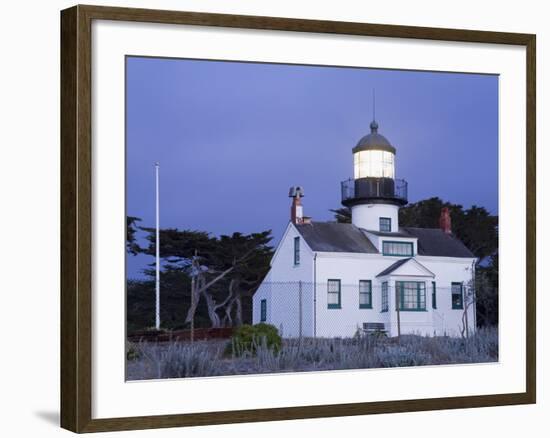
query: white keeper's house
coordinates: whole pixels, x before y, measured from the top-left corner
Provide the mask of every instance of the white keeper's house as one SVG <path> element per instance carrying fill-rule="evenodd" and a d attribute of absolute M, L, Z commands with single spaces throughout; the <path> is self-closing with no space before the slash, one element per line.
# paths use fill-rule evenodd
<path fill-rule="evenodd" d="M 374 120 L 370 125 L 371 133 L 363 137 L 353 149 L 355 178 L 342 182 L 342 204 L 351 209 L 351 223 L 317 222 L 303 215 L 301 200 L 304 191 L 299 187 L 291 188 L 291 219 L 272 259 L 270 271 L 253 297 L 253 323 L 265 322 L 275 325 L 284 336 L 347 337 L 363 332 L 383 330 L 390 336 L 406 333 L 459 336 L 467 330 L 472 333 L 476 328 L 473 280 L 476 258 L 468 248 L 452 234 L 449 211 L 445 207 L 441 213 L 439 229 L 400 227 L 398 217 L 399 208 L 407 203 L 407 182 L 395 178 L 395 149 L 386 138 L 378 133 L 378 124 Z"/>

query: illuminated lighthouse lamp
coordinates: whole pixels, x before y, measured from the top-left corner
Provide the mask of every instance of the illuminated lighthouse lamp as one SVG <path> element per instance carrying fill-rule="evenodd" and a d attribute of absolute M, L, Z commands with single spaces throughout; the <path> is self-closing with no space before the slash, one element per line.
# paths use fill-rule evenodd
<path fill-rule="evenodd" d="M 384 136 L 378 133 L 378 124 L 374 119 L 370 125 L 370 133 L 362 137 L 352 150 L 354 163 L 354 178 L 342 182 L 342 204 L 351 209 L 352 223 L 361 229 L 389 232 L 397 232 L 399 228 L 398 215 L 399 207 L 407 204 L 407 181 L 395 179 L 395 159 L 396 149 Z"/>
<path fill-rule="evenodd" d="M 353 150 L 354 160 L 354 179 L 371 177 L 376 178 L 395 178 L 395 150 L 384 137 L 378 134 L 378 124 L 374 121 L 370 125 L 371 129 L 371 133 L 363 138 Z"/>

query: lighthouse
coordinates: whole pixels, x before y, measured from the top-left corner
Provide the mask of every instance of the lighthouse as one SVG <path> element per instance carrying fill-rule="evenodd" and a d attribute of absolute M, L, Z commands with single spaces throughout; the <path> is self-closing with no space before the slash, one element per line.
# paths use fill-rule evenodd
<path fill-rule="evenodd" d="M 352 150 L 354 167 L 354 178 L 341 182 L 342 196 L 342 205 L 351 208 L 352 224 L 363 229 L 390 233 L 399 231 L 398 213 L 400 206 L 407 204 L 407 184 L 405 180 L 395 178 L 395 163 L 396 149 L 386 138 L 378 132 L 379 126 L 374 118 L 370 125 L 370 133 L 361 138 L 357 144 Z"/>
<path fill-rule="evenodd" d="M 400 227 L 398 216 L 399 208 L 407 204 L 407 182 L 396 178 L 396 148 L 381 134 L 374 112 L 369 132 L 353 148 L 353 177 L 341 183 L 343 205 L 351 209 L 352 222 L 314 221 L 303 215 L 302 198 L 304 194 L 302 187 L 291 187 L 289 195 L 292 199 L 290 220 L 271 261 L 269 270 L 253 298 L 253 323 L 265 322 L 276 326 L 283 337 L 352 337 L 360 333 L 382 332 L 392 337 L 410 333 L 428 336 L 462 336 L 466 326 L 469 332 L 475 332 L 475 304 L 468 306 L 467 300 L 475 294 L 471 280 L 475 275 L 476 256 L 453 234 L 449 209 L 442 208 L 439 228 Z"/>

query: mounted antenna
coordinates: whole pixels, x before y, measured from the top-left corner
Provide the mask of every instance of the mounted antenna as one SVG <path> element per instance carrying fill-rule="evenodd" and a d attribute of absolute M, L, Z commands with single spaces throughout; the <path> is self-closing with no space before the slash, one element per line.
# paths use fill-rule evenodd
<path fill-rule="evenodd" d="M 374 87 L 372 91 L 373 107 L 373 121 L 377 120 L 376 119 L 375 114 L 375 107 L 376 103 L 375 98 L 375 90 Z"/>
<path fill-rule="evenodd" d="M 373 87 L 372 93 L 372 97 L 373 101 L 372 105 L 373 115 L 373 119 L 370 125 L 371 131 L 371 133 L 377 133 L 378 127 L 378 125 L 375 118 L 375 90 Z"/>

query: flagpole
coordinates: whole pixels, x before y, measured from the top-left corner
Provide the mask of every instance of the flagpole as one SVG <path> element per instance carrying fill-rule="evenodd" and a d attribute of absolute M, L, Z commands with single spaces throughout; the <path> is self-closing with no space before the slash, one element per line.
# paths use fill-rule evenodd
<path fill-rule="evenodd" d="M 160 328 L 160 250 L 159 245 L 160 247 L 159 212 L 160 208 L 159 197 L 159 164 L 157 161 L 155 164 L 156 194 L 156 239 L 155 243 L 156 259 L 156 277 L 155 284 L 156 294 L 155 323 L 156 329 L 159 330 Z"/>

